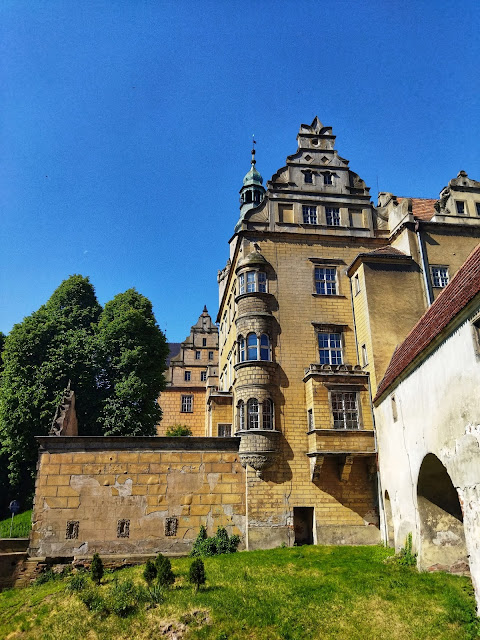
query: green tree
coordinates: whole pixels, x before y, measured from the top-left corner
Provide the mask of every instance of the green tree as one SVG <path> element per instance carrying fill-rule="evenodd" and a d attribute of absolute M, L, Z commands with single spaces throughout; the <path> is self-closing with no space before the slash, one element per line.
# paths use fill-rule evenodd
<path fill-rule="evenodd" d="M 149 587 L 151 584 L 157 576 L 157 569 L 153 561 L 151 560 L 147 560 L 143 573 L 143 576 Z"/>
<path fill-rule="evenodd" d="M 79 426 L 82 433 L 92 433 L 100 406 L 97 385 L 98 366 L 96 362 L 94 333 L 101 310 L 89 279 L 75 275 L 62 282 L 45 305 L 14 327 L 6 339 L 3 354 L 3 369 L 0 388 L 0 430 L 1 452 L 8 460 L 8 470 L 12 494 L 21 498 L 31 496 L 38 451 L 34 436 L 48 434 L 56 408 L 69 379 L 77 397 L 76 408 Z"/>
<path fill-rule="evenodd" d="M 191 566 L 190 564 L 188 579 L 190 583 L 195 587 L 195 591 L 196 593 L 201 585 L 205 584 L 206 580 L 206 576 L 205 571 L 204 564 L 201 558 L 197 558 L 193 560 Z"/>
<path fill-rule="evenodd" d="M 90 573 L 92 581 L 96 584 L 99 585 L 104 574 L 104 570 L 103 563 L 98 553 L 94 553 L 93 556 L 90 568 Z"/>
<path fill-rule="evenodd" d="M 100 356 L 104 363 L 105 398 L 99 420 L 104 435 L 123 435 L 150 436 L 156 434 L 156 425 L 162 417 L 157 401 L 159 393 L 165 386 L 164 372 L 168 353 L 168 348 L 165 337 L 155 321 L 150 301 L 133 288 L 119 295 L 106 304 L 99 321 L 98 348 Z"/>

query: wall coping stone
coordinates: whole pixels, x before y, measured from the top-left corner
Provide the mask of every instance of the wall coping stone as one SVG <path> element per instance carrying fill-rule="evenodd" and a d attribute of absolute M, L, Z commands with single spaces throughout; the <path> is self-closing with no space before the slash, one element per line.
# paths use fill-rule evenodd
<path fill-rule="evenodd" d="M 153 436 L 149 437 L 134 436 L 35 436 L 41 452 L 90 451 L 136 451 L 140 450 L 157 451 L 177 451 L 238 452 L 240 438 L 234 437 L 194 437 L 190 436 L 180 437 Z"/>

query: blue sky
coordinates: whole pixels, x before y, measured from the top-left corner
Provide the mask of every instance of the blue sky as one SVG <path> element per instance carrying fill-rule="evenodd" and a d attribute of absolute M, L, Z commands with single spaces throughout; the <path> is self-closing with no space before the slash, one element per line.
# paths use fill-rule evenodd
<path fill-rule="evenodd" d="M 479 55 L 478 2 L 436 0 L 396 1 L 218 0 L 186 1 L 96 0 L 70 1 L 2 0 L 0 5 L 1 175 L 0 331 L 6 332 L 45 302 L 63 279 L 76 272 L 90 277 L 102 304 L 132 286 L 151 299 L 158 322 L 170 341 L 182 341 L 206 304 L 214 318 L 218 302 L 216 275 L 228 257 L 228 242 L 238 217 L 238 191 L 249 166 L 252 133 L 257 139 L 257 166 L 266 181 L 296 149 L 296 135 L 301 122 L 310 123 L 316 115 L 337 134 L 337 148 L 370 187 L 375 201 L 378 188 L 404 196 L 437 197 L 441 188 L 462 169 L 480 181 Z"/>

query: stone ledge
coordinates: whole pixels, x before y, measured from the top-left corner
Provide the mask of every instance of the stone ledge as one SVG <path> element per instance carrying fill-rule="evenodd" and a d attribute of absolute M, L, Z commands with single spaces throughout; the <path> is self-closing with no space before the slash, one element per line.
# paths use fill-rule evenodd
<path fill-rule="evenodd" d="M 239 438 L 235 437 L 224 438 L 216 437 L 170 437 L 154 436 L 150 437 L 118 436 L 36 436 L 36 440 L 41 452 L 88 451 L 102 451 L 106 450 L 115 451 L 137 451 L 141 450 L 156 451 L 178 451 L 237 452 L 239 447 Z"/>

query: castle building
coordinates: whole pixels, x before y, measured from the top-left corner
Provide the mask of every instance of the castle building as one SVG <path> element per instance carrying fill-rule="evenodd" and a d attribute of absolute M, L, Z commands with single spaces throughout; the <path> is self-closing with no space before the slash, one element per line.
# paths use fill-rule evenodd
<path fill-rule="evenodd" d="M 162 419 L 157 428 L 158 435 L 164 436 L 168 430 L 175 426 L 187 426 L 191 431 L 193 436 L 205 436 L 207 377 L 209 386 L 216 383 L 218 374 L 218 328 L 212 321 L 205 306 L 203 311 L 184 342 L 170 344 L 170 356 L 168 360 L 168 370 L 166 374 L 166 389 L 161 393 L 158 402 L 162 410 Z M 214 435 L 231 436 L 230 430 L 219 427 L 219 432 Z"/>
<path fill-rule="evenodd" d="M 218 330 L 205 309 L 169 365 L 169 383 L 159 400 L 164 413 L 159 435 L 175 424 L 189 425 L 195 437 L 119 438 L 41 437 L 31 554 L 39 556 L 122 553 L 185 552 L 191 545 L 202 523 L 212 532 L 219 524 L 242 536 L 242 545 L 249 549 L 308 543 L 329 544 L 373 544 L 388 538 L 401 547 L 404 528 L 390 536 L 383 477 L 388 478 L 389 499 L 395 484 L 382 462 L 382 450 L 396 426 L 385 423 L 385 402 L 394 380 L 382 383 L 396 348 L 406 339 L 416 324 L 449 295 L 444 290 L 480 242 L 480 184 L 461 171 L 441 192 L 439 200 L 402 197 L 382 192 L 375 207 L 366 184 L 337 152 L 332 130 L 315 118 L 311 125 L 301 124 L 297 149 L 265 185 L 256 165 L 255 152 L 240 191 L 240 216 L 233 230 L 227 264 L 218 274 L 219 293 Z M 401 506 L 396 507 L 393 523 L 402 521 Z M 371 399 L 377 395 L 375 415 Z"/>

